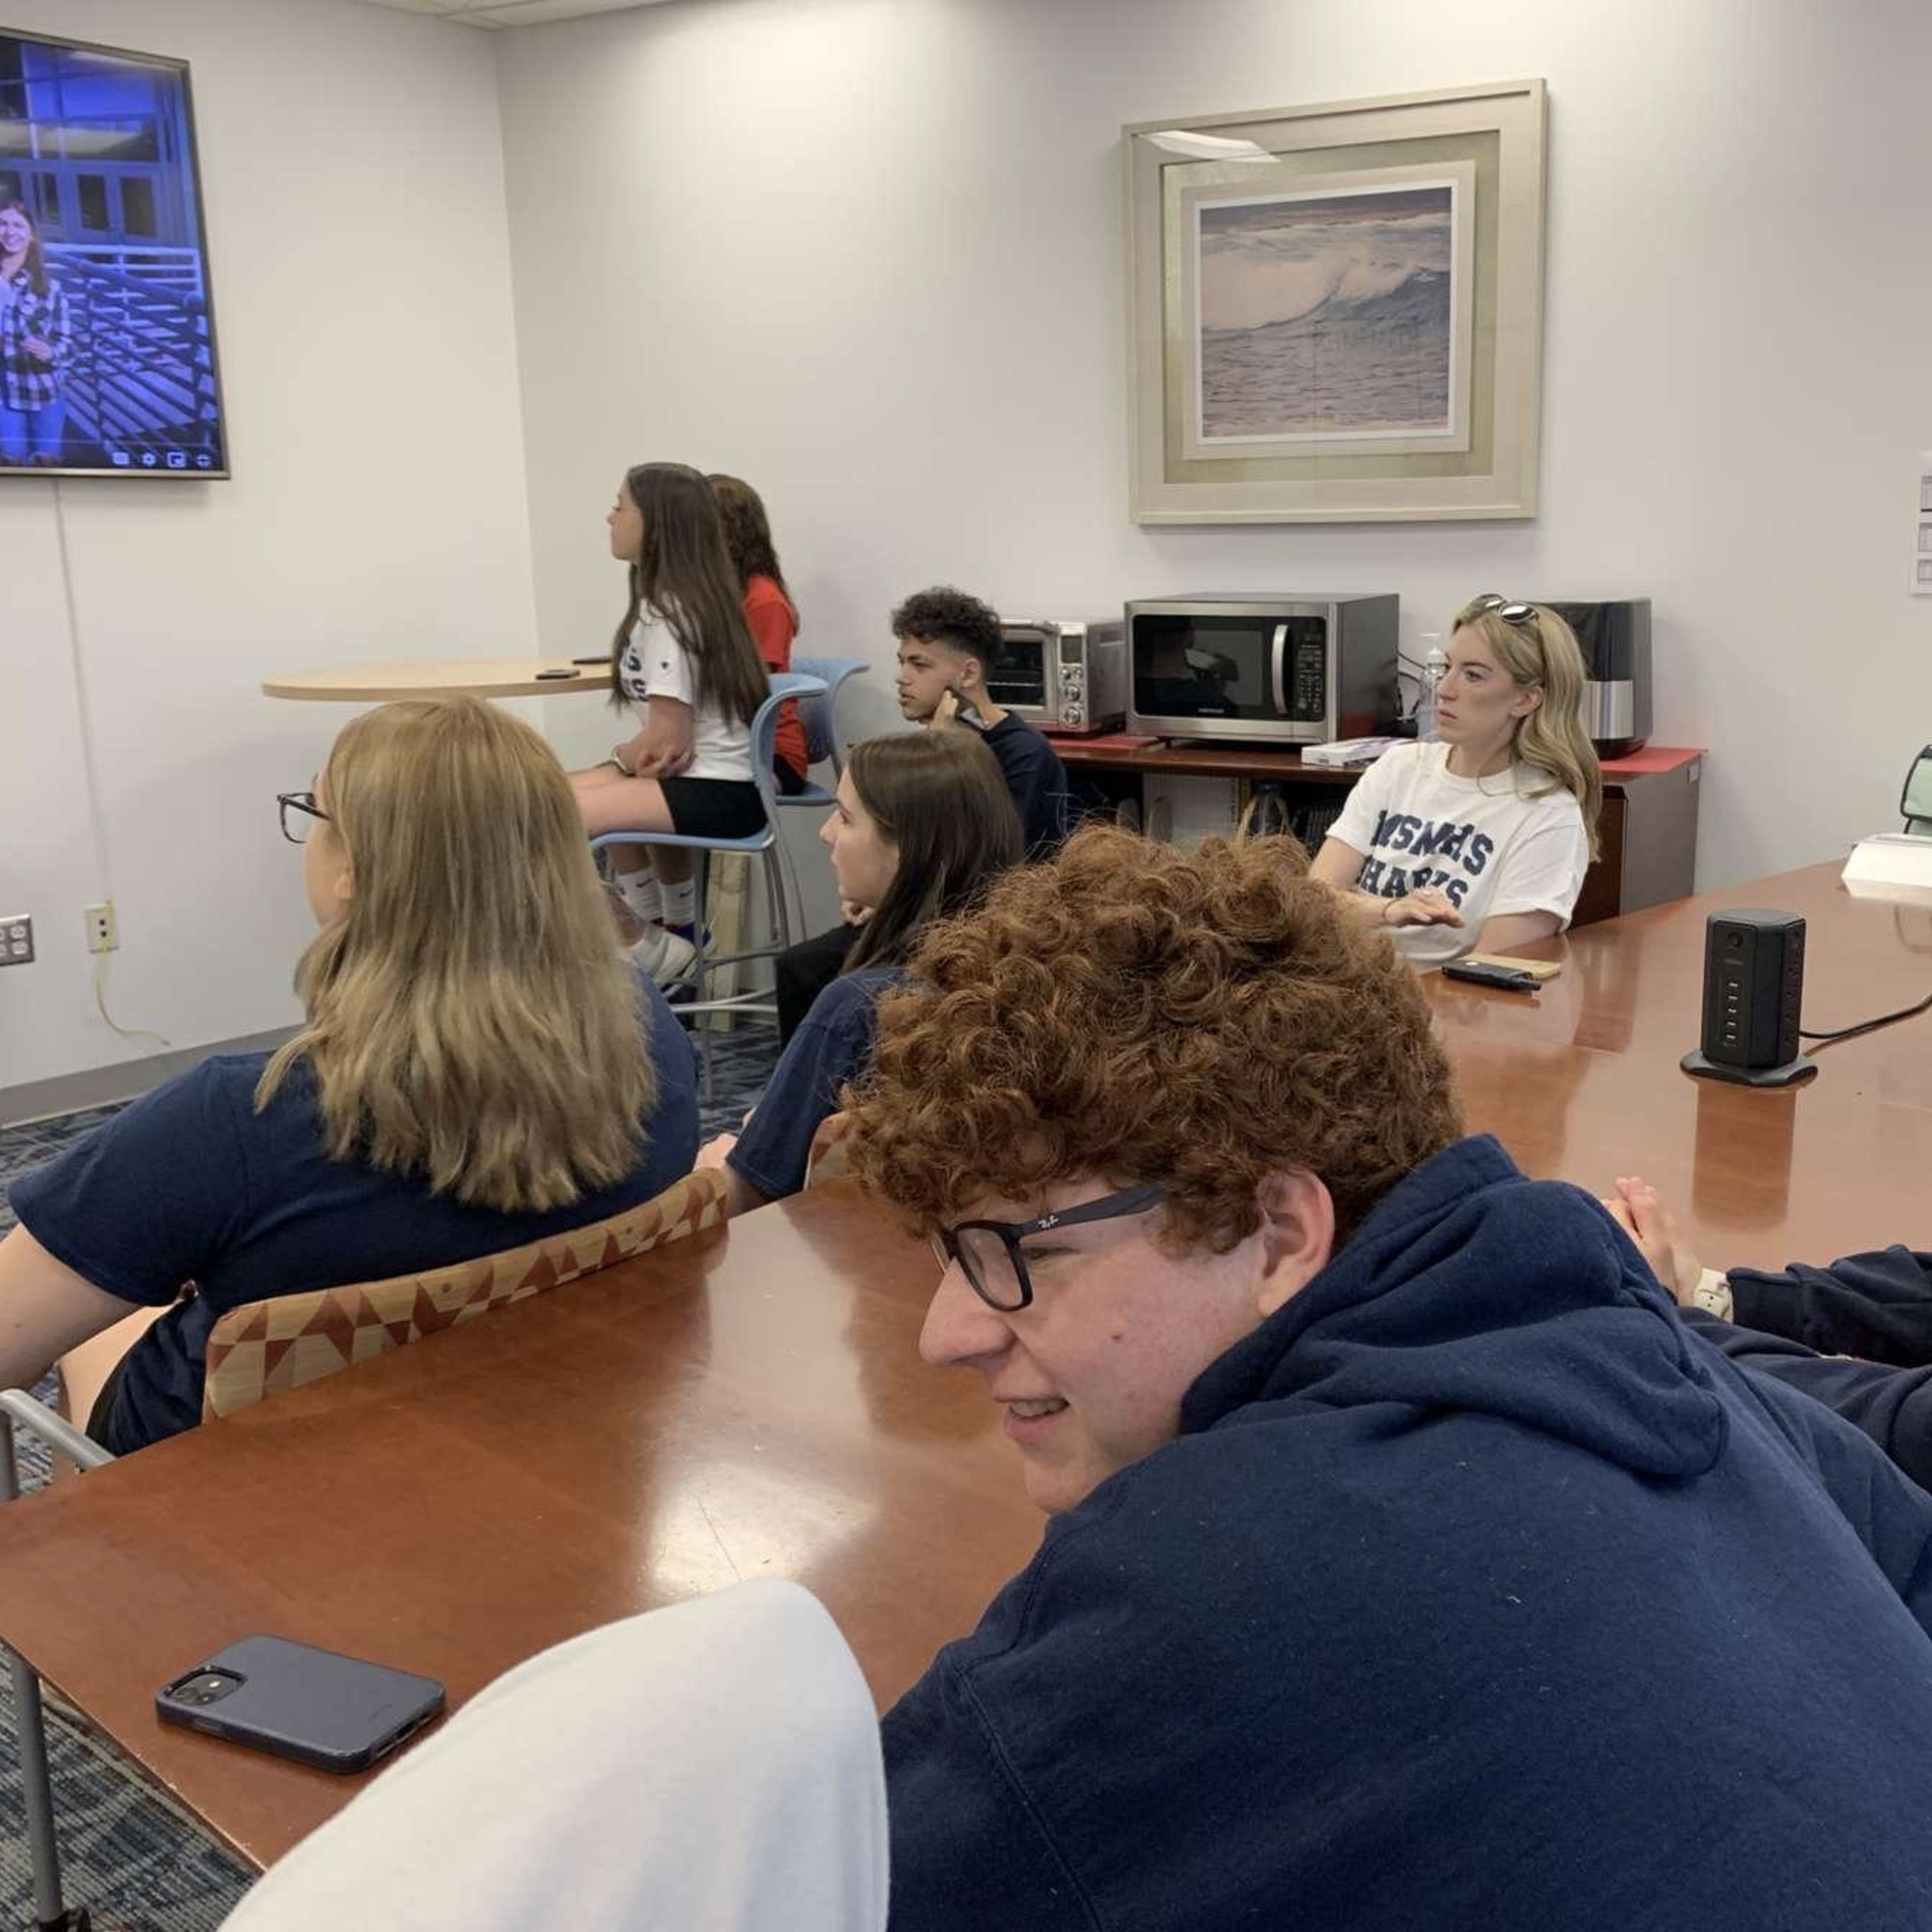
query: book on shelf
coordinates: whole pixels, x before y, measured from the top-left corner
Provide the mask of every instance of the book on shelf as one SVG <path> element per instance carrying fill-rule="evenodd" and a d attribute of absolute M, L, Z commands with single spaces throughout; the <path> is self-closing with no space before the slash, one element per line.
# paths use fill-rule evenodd
<path fill-rule="evenodd" d="M 1301 758 L 1304 765 L 1343 767 L 1372 763 L 1390 748 L 1405 741 L 1393 736 L 1368 736 L 1335 741 L 1302 749 Z"/>

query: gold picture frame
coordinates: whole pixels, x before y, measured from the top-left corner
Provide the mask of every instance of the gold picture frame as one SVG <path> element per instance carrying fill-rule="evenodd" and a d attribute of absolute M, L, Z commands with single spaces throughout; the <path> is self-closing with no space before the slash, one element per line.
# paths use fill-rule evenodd
<path fill-rule="evenodd" d="M 1132 125 L 1122 128 L 1132 518 L 1143 525 L 1526 519 L 1537 507 L 1547 98 L 1540 78 L 1366 100 Z"/>

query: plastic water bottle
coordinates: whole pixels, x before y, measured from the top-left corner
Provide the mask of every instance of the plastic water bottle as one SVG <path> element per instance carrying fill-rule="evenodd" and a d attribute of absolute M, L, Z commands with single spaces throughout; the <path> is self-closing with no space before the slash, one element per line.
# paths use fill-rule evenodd
<path fill-rule="evenodd" d="M 1416 735 L 1419 742 L 1433 741 L 1436 734 L 1436 693 L 1438 685 L 1448 667 L 1448 660 L 1439 642 L 1439 634 L 1432 633 L 1422 635 L 1421 642 L 1426 646 L 1421 680 L 1421 690 L 1415 712 Z"/>

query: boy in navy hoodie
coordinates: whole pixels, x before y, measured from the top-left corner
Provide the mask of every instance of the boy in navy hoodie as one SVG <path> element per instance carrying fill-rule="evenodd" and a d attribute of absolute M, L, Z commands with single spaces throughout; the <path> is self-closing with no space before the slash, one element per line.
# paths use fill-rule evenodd
<path fill-rule="evenodd" d="M 1449 1071 L 1415 983 L 1379 936 L 1344 926 L 1325 893 L 1260 849 L 1208 845 L 1192 856 L 1103 829 L 1079 833 L 1054 864 L 1008 873 L 980 914 L 934 932 L 907 988 L 882 1003 L 873 1076 L 850 1108 L 854 1168 L 947 1258 L 920 1345 L 928 1361 L 980 1373 L 1049 1522 L 1039 1554 L 886 1718 L 894 1932 L 1283 1927 L 1549 1932 L 1763 1932 L 1780 1926 L 1880 1932 L 1932 1925 L 1932 1502 L 1848 1424 L 1693 1336 L 1616 1221 L 1581 1190 L 1524 1179 L 1492 1139 L 1463 1140 Z"/>

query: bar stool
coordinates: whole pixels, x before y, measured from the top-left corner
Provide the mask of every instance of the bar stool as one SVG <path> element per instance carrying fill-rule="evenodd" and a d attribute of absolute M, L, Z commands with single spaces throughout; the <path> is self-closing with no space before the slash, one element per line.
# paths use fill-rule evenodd
<path fill-rule="evenodd" d="M 766 823 L 756 834 L 743 838 L 710 838 L 653 831 L 613 831 L 591 839 L 593 849 L 618 844 L 683 848 L 693 852 L 696 911 L 694 936 L 696 953 L 692 965 L 665 989 L 668 994 L 689 985 L 697 997 L 676 1004 L 681 1016 L 732 1011 L 777 1019 L 774 987 L 757 988 L 714 999 L 705 997 L 707 976 L 714 968 L 775 957 L 793 943 L 791 909 L 798 892 L 788 852 L 777 830 L 779 796 L 773 771 L 774 744 L 780 705 L 786 699 L 822 699 L 829 688 L 819 677 L 792 672 L 772 674 L 770 694 L 755 713 L 751 727 L 753 775 L 765 809 Z M 771 942 L 723 954 L 712 954 L 706 920 L 710 859 L 713 854 L 740 854 L 761 862 L 771 923 Z M 713 1029 L 699 1028 L 705 1099 L 713 1095 Z"/>

